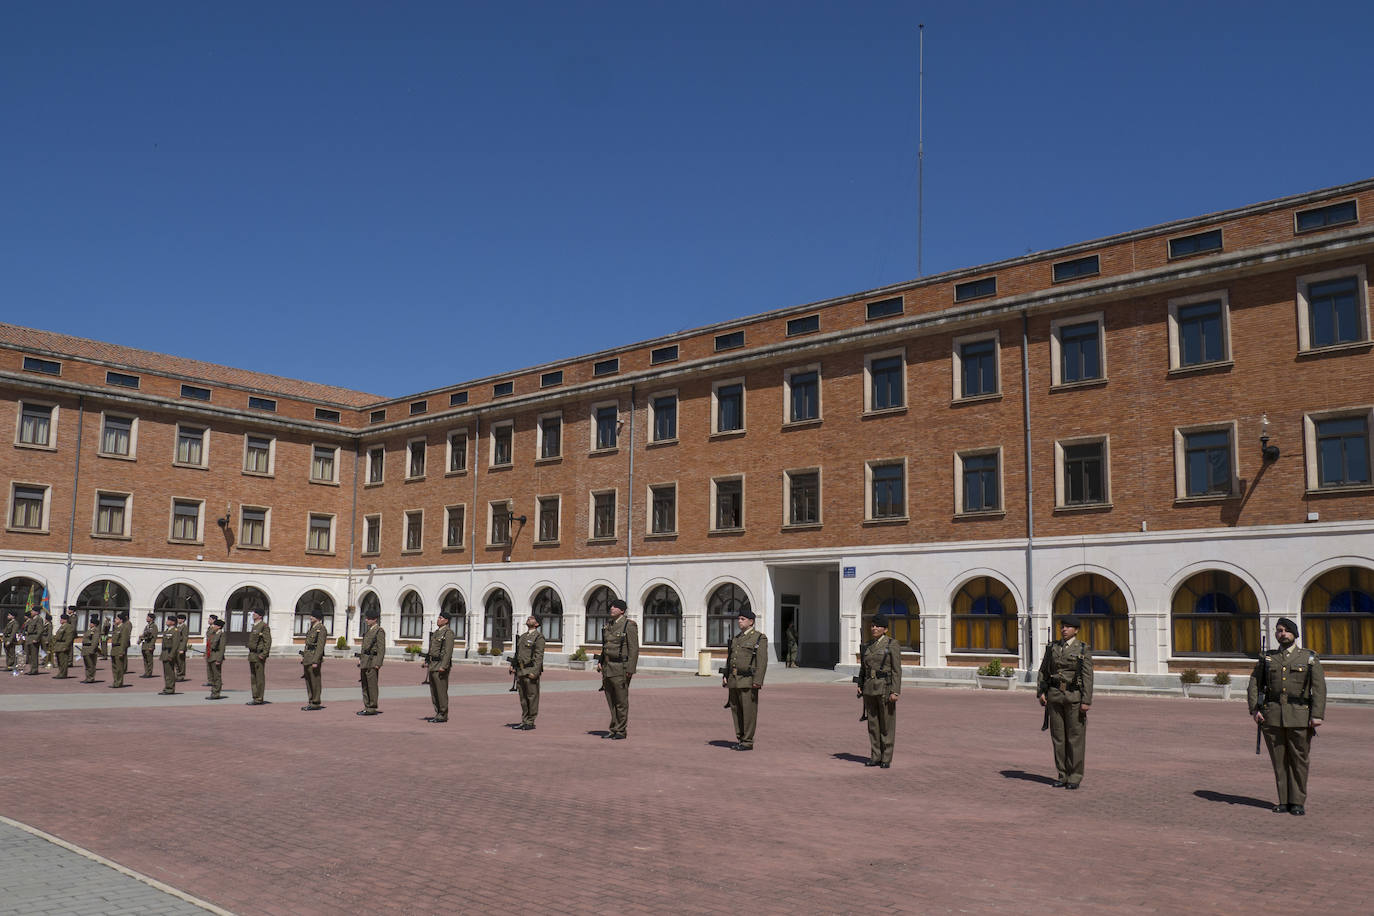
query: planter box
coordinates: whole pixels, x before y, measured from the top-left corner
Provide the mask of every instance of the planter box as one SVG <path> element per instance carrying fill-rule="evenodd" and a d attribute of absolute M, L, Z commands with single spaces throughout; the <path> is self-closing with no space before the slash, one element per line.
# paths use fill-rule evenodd
<path fill-rule="evenodd" d="M 585 670 L 587 663 L 585 660 L 569 660 L 567 663 L 568 668 L 574 670 Z"/>
<path fill-rule="evenodd" d="M 1005 677 L 993 675 L 975 675 L 979 689 L 1011 690 L 1014 677 Z"/>
<path fill-rule="evenodd" d="M 478 659 L 479 664 L 486 665 L 494 665 L 495 661 L 494 657 L 488 656 L 479 656 Z"/>
<path fill-rule="evenodd" d="M 1185 697 L 1197 698 L 1230 699 L 1231 684 L 1197 683 L 1199 684 L 1182 684 Z"/>

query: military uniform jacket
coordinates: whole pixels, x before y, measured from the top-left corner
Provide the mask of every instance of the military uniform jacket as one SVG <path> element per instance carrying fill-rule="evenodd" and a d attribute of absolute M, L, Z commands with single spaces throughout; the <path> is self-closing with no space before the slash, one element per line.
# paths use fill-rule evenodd
<path fill-rule="evenodd" d="M 42 630 L 42 623 L 41 618 L 37 616 L 33 616 L 26 621 L 23 628 L 24 637 L 25 643 L 39 643 Z"/>
<path fill-rule="evenodd" d="M 112 647 L 112 651 L 119 653 L 126 653 L 130 646 L 130 642 L 132 626 L 129 621 L 122 621 L 114 630 Z"/>
<path fill-rule="evenodd" d="M 207 632 L 205 648 L 206 661 L 211 662 L 223 662 L 225 651 L 225 641 L 223 628 L 212 628 Z"/>
<path fill-rule="evenodd" d="M 1280 649 L 1269 651 L 1252 672 L 1247 689 L 1248 705 L 1252 716 L 1257 711 L 1263 713 L 1266 726 L 1292 728 L 1308 728 L 1310 719 L 1325 719 L 1326 691 L 1325 678 L 1319 658 L 1310 649 L 1294 646 L 1287 650 Z M 1264 705 L 1258 704 L 1261 690 L 1265 695 Z"/>
<path fill-rule="evenodd" d="M 189 623 L 187 624 L 178 624 L 176 629 L 178 633 L 178 653 L 186 653 L 189 643 Z"/>
<path fill-rule="evenodd" d="M 180 640 L 179 629 L 173 624 L 168 626 L 161 632 L 161 647 L 160 656 L 164 658 L 175 658 L 177 653 Z"/>
<path fill-rule="evenodd" d="M 302 659 L 302 664 L 307 666 L 321 663 L 324 656 L 327 635 L 325 626 L 320 622 L 314 622 L 305 636 Z"/>
<path fill-rule="evenodd" d="M 380 668 L 383 664 L 386 645 L 385 633 L 378 623 L 369 628 L 362 641 L 360 664 L 361 669 Z"/>
<path fill-rule="evenodd" d="M 861 693 L 866 696 L 886 696 L 890 694 L 900 695 L 902 672 L 900 644 L 888 635 L 884 635 L 864 646 L 861 655 Z"/>
<path fill-rule="evenodd" d="M 247 639 L 247 648 L 252 659 L 265 662 L 270 651 L 272 639 L 270 630 L 265 619 L 253 625 Z"/>
<path fill-rule="evenodd" d="M 767 639 L 756 628 L 752 627 L 745 631 L 735 634 L 731 639 L 727 650 L 725 684 L 731 688 L 744 689 L 763 684 L 767 663 Z"/>
<path fill-rule="evenodd" d="M 603 631 L 602 651 L 600 657 L 603 677 L 615 677 L 636 674 L 639 649 L 637 626 L 626 614 L 605 624 Z"/>
<path fill-rule="evenodd" d="M 15 644 L 20 627 L 18 620 L 12 615 L 8 617 L 4 630 L 4 641 L 6 645 L 11 645 Z"/>
<path fill-rule="evenodd" d="M 546 639 L 538 628 L 520 635 L 515 642 L 514 666 L 518 677 L 527 678 L 538 678 L 542 673 Z"/>
<path fill-rule="evenodd" d="M 84 633 L 81 646 L 83 655 L 91 655 L 96 653 L 101 639 L 101 631 L 99 625 L 91 625 Z"/>
<path fill-rule="evenodd" d="M 46 617 L 42 618 L 41 641 L 46 644 L 50 643 L 53 631 L 51 620 Z"/>
<path fill-rule="evenodd" d="M 60 625 L 54 635 L 52 648 L 56 652 L 67 652 L 72 650 L 75 638 L 75 627 L 69 620 Z"/>
<path fill-rule="evenodd" d="M 435 630 L 430 634 L 428 655 L 429 659 L 427 670 L 433 672 L 442 672 L 451 668 L 455 637 L 451 626 L 445 626 Z"/>
<path fill-rule="evenodd" d="M 154 622 L 149 621 L 146 625 L 139 638 L 140 646 L 146 647 L 150 647 L 156 643 L 158 632 Z"/>
<path fill-rule="evenodd" d="M 1093 670 L 1091 648 L 1077 638 L 1067 642 L 1061 639 L 1050 643 L 1040 666 L 1037 678 L 1037 697 L 1046 696 L 1052 688 L 1064 692 L 1068 702 L 1091 705 L 1093 692 Z"/>

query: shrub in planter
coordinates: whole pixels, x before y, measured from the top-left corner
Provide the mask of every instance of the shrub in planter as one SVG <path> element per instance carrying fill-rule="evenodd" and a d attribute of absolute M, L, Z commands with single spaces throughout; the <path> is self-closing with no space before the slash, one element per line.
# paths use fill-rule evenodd
<path fill-rule="evenodd" d="M 1179 676 L 1182 683 L 1186 685 L 1200 683 L 1201 679 L 1199 672 L 1195 669 L 1188 668 L 1183 670 Z"/>
<path fill-rule="evenodd" d="M 348 644 L 346 636 L 340 635 L 337 640 L 335 647 L 337 650 L 344 651 L 348 650 Z"/>
<path fill-rule="evenodd" d="M 1225 671 L 1218 671 L 1213 675 L 1212 680 L 1213 683 L 1219 685 L 1228 685 L 1231 681 L 1231 676 L 1229 672 Z"/>
<path fill-rule="evenodd" d="M 1005 677 L 1009 678 L 1014 676 L 1016 668 L 1012 667 L 1004 667 L 1000 659 L 993 659 L 981 666 L 977 670 L 977 674 L 983 676 Z"/>
<path fill-rule="evenodd" d="M 569 661 L 580 661 L 584 662 L 588 660 L 588 655 L 583 647 L 578 647 L 569 657 Z"/>

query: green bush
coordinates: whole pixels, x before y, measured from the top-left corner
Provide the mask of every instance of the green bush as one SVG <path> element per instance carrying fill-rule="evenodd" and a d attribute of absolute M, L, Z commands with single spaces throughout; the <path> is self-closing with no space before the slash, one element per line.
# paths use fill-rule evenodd
<path fill-rule="evenodd" d="M 477 654 L 481 656 L 487 656 L 488 652 L 486 645 L 479 645 L 477 650 Z"/>
<path fill-rule="evenodd" d="M 1015 667 L 1004 667 L 1000 659 L 994 658 L 977 669 L 978 675 L 989 676 L 1013 677 L 1015 672 Z"/>
<path fill-rule="evenodd" d="M 1231 676 L 1229 672 L 1225 671 L 1218 671 L 1213 676 L 1212 680 L 1214 684 L 1221 685 L 1229 684 L 1231 680 Z"/>
<path fill-rule="evenodd" d="M 578 647 L 569 657 L 569 661 L 588 661 L 588 656 L 584 648 Z"/>
<path fill-rule="evenodd" d="M 1201 679 L 1199 672 L 1195 669 L 1187 668 L 1180 673 L 1180 679 L 1183 684 L 1196 684 L 1200 683 Z"/>
<path fill-rule="evenodd" d="M 346 636 L 340 635 L 337 640 L 335 648 L 339 650 L 348 650 L 348 644 Z"/>

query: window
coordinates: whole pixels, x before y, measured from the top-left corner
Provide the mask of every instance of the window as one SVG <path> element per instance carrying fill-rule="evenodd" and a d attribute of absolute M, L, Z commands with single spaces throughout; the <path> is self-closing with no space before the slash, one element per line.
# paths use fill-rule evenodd
<path fill-rule="evenodd" d="M 593 450 L 603 450 L 616 448 L 618 439 L 618 406 L 614 404 L 595 406 L 593 412 Z"/>
<path fill-rule="evenodd" d="M 449 400 L 450 406 L 461 406 L 468 403 L 468 391 L 462 391 L 451 393 Z"/>
<path fill-rule="evenodd" d="M 1221 250 L 1223 246 L 1222 241 L 1222 229 L 1208 231 L 1168 240 L 1169 257 L 1172 259 Z"/>
<path fill-rule="evenodd" d="M 953 396 L 955 400 L 990 396 L 999 393 L 999 335 L 995 332 L 991 334 L 970 335 L 955 338 L 953 342 L 954 388 Z"/>
<path fill-rule="evenodd" d="M 741 381 L 717 382 L 713 387 L 713 400 L 715 424 L 714 433 L 736 432 L 744 430 L 744 386 Z"/>
<path fill-rule="evenodd" d="M 868 520 L 903 519 L 907 516 L 905 497 L 905 460 L 870 462 L 866 465 L 866 475 L 868 479 Z"/>
<path fill-rule="evenodd" d="M 417 400 L 409 404 L 409 415 L 413 416 L 426 413 L 428 408 L 427 400 Z"/>
<path fill-rule="evenodd" d="M 13 529 L 27 531 L 46 531 L 48 526 L 47 511 L 47 497 L 49 488 L 45 486 L 19 484 L 12 485 L 11 508 L 9 518 L 9 526 Z"/>
<path fill-rule="evenodd" d="M 364 517 L 363 548 L 363 554 L 376 554 L 380 552 L 381 515 L 368 515 Z"/>
<path fill-rule="evenodd" d="M 785 497 L 787 506 L 786 525 L 811 525 L 820 523 L 820 477 L 819 470 L 811 469 L 802 471 L 790 471 L 785 473 L 784 478 L 786 489 Z"/>
<path fill-rule="evenodd" d="M 425 628 L 423 600 L 415 590 L 408 590 L 403 595 L 400 602 L 399 639 L 419 639 L 423 638 Z"/>
<path fill-rule="evenodd" d="M 1233 492 L 1233 481 L 1237 474 L 1234 464 L 1234 451 L 1232 445 L 1234 434 L 1233 425 L 1175 431 L 1177 494 L 1179 498 L 1227 496 Z"/>
<path fill-rule="evenodd" d="M 449 612 L 450 616 L 449 626 L 454 632 L 456 639 L 466 639 L 466 607 L 462 594 L 456 589 L 450 589 L 441 596 L 441 608 Z"/>
<path fill-rule="evenodd" d="M 134 449 L 136 422 L 133 418 L 105 415 L 102 424 L 100 454 L 107 456 L 130 458 L 134 457 Z"/>
<path fill-rule="evenodd" d="M 1300 233 L 1357 222 L 1358 217 L 1356 200 L 1349 200 L 1343 202 L 1296 212 L 1295 217 L 1295 232 Z"/>
<path fill-rule="evenodd" d="M 369 419 L 369 423 L 379 423 L 385 421 L 387 413 L 385 409 L 378 409 L 370 412 Z"/>
<path fill-rule="evenodd" d="M 327 553 L 333 551 L 333 516 L 316 514 L 309 515 L 307 550 L 312 552 Z"/>
<path fill-rule="evenodd" d="M 185 612 L 190 633 L 199 635 L 202 631 L 202 614 L 204 601 L 199 591 L 184 582 L 165 587 L 156 597 L 153 608 L 160 629 L 165 627 L 166 619 L 171 613 Z M 111 591 L 110 599 L 118 598 L 118 592 L 123 591 L 117 585 Z M 245 592 L 254 593 L 255 589 L 242 589 L 235 593 L 235 598 Z M 235 606 L 231 603 L 225 608 L 232 611 Z M 100 597 L 104 598 L 104 590 L 102 586 Z"/>
<path fill-rule="evenodd" d="M 248 408 L 273 412 L 277 411 L 277 402 L 272 399 L 250 396 L 248 399 Z"/>
<path fill-rule="evenodd" d="M 784 379 L 785 413 L 786 422 L 795 423 L 814 421 L 820 419 L 820 373 L 818 367 L 806 367 L 786 373 Z"/>
<path fill-rule="evenodd" d="M 197 467 L 205 467 L 207 463 L 206 446 L 206 436 L 207 432 L 205 428 L 179 425 L 177 431 L 177 439 L 175 457 L 175 464 Z"/>
<path fill-rule="evenodd" d="M 786 336 L 791 337 L 815 332 L 819 330 L 821 317 L 817 314 L 791 319 L 786 324 Z"/>
<path fill-rule="evenodd" d="M 664 363 L 676 361 L 679 355 L 679 349 L 677 344 L 656 348 L 651 351 L 650 360 L 651 365 L 656 365 Z"/>
<path fill-rule="evenodd" d="M 651 590 L 644 600 L 644 641 L 645 645 L 682 646 L 682 623 L 681 602 L 676 592 L 667 585 L 658 585 Z"/>
<path fill-rule="evenodd" d="M 563 606 L 558 594 L 552 587 L 546 587 L 537 592 L 531 603 L 531 613 L 538 621 L 540 631 L 548 643 L 563 643 Z"/>
<path fill-rule="evenodd" d="M 539 441 L 538 446 L 540 459 L 555 459 L 561 457 L 561 434 L 562 422 L 561 413 L 546 414 L 540 417 L 538 428 Z"/>
<path fill-rule="evenodd" d="M 202 529 L 201 524 L 203 501 L 174 499 L 172 507 L 171 532 L 170 540 L 197 543 L 202 540 Z"/>
<path fill-rule="evenodd" d="M 952 604 L 951 622 L 953 627 L 952 650 L 958 652 L 989 652 L 1001 654 L 1014 654 L 1018 651 L 1017 609 L 1015 598 L 1003 583 L 993 578 L 984 576 L 968 581 L 956 594 Z"/>
<path fill-rule="evenodd" d="M 1105 437 L 1091 440 L 1069 440 L 1056 443 L 1056 489 L 1058 505 L 1064 507 L 1102 505 L 1108 502 L 1108 441 Z"/>
<path fill-rule="evenodd" d="M 106 378 L 106 384 L 133 389 L 139 389 L 141 383 L 140 376 L 121 373 L 113 371 L 107 371 Z"/>
<path fill-rule="evenodd" d="M 867 634 L 874 616 L 881 614 L 888 618 L 888 634 L 901 645 L 903 651 L 910 650 L 917 653 L 920 649 L 919 604 L 913 591 L 903 582 L 893 579 L 882 579 L 873 585 L 863 596 L 861 615 L 861 630 Z"/>
<path fill-rule="evenodd" d="M 1097 276 L 1100 271 L 1099 255 L 1092 255 L 1053 264 L 1053 281 L 1057 283 L 1087 277 Z"/>
<path fill-rule="evenodd" d="M 745 345 L 745 334 L 743 330 L 717 335 L 714 340 L 714 347 L 716 352 L 739 348 Z"/>
<path fill-rule="evenodd" d="M 956 474 L 960 484 L 957 499 L 956 512 L 960 514 L 1001 511 L 1000 490 L 1000 450 L 978 451 L 956 454 Z"/>
<path fill-rule="evenodd" d="M 363 594 L 359 603 L 358 626 L 357 636 L 361 637 L 365 635 L 368 628 L 368 611 L 376 610 L 380 615 L 380 601 L 376 593 L 370 591 Z"/>
<path fill-rule="evenodd" d="M 465 517 L 465 506 L 446 506 L 445 513 L 445 547 L 449 549 L 462 548 L 464 543 Z"/>
<path fill-rule="evenodd" d="M 1374 571 L 1366 567 L 1346 566 L 1330 570 L 1319 577 L 1308 587 L 1303 596 L 1301 623 L 1303 644 L 1324 657 L 1369 659 L 1374 658 Z"/>
<path fill-rule="evenodd" d="M 453 474 L 466 472 L 467 464 L 468 434 L 466 430 L 450 432 L 447 437 L 447 461 L 448 473 Z"/>
<path fill-rule="evenodd" d="M 489 546 L 508 546 L 512 543 L 511 538 L 511 524 L 512 508 L 510 500 L 503 500 L 489 502 Z"/>
<path fill-rule="evenodd" d="M 866 357 L 865 368 L 867 379 L 865 390 L 866 399 L 865 410 L 871 412 L 903 408 L 905 404 L 905 392 L 904 352 L 873 354 Z"/>
<path fill-rule="evenodd" d="M 310 479 L 314 482 L 337 483 L 337 461 L 338 451 L 337 447 L 322 445 L 314 445 L 312 449 L 312 461 Z"/>
<path fill-rule="evenodd" d="M 997 292 L 997 282 L 996 277 L 988 277 L 977 280 L 956 284 L 954 288 L 954 301 L 957 303 L 995 296 Z"/>
<path fill-rule="evenodd" d="M 1364 409 L 1357 412 L 1327 413 L 1304 416 L 1304 436 L 1308 454 L 1307 485 L 1308 490 L 1366 486 L 1371 485 L 1371 452 L 1370 429 L 1374 411 Z"/>
<path fill-rule="evenodd" d="M 486 609 L 484 625 L 484 637 L 491 642 L 493 654 L 500 654 L 503 647 L 511 639 L 513 614 L 510 598 L 504 590 L 496 589 L 487 598 L 485 603 Z"/>
<path fill-rule="evenodd" d="M 650 534 L 672 534 L 676 532 L 676 484 L 671 484 L 650 486 L 650 501 L 651 505 L 650 526 Z"/>
<path fill-rule="evenodd" d="M 53 448 L 55 444 L 54 432 L 57 407 L 22 402 L 21 406 L 16 440 L 17 444 L 45 448 Z"/>
<path fill-rule="evenodd" d="M 493 397 L 503 397 L 513 394 L 513 381 L 507 381 L 493 384 Z"/>
<path fill-rule="evenodd" d="M 538 541 L 542 543 L 556 543 L 559 539 L 559 520 L 560 498 L 556 496 L 539 497 L 537 501 L 538 520 L 537 527 Z"/>
<path fill-rule="evenodd" d="M 563 383 L 563 370 L 556 370 L 543 373 L 540 378 L 540 387 L 545 388 L 557 386 Z"/>
<path fill-rule="evenodd" d="M 503 467 L 510 466 L 513 461 L 513 421 L 505 421 L 505 422 L 493 425 L 491 435 L 491 456 L 490 463 L 491 467 Z"/>
<path fill-rule="evenodd" d="M 714 647 L 725 647 L 737 629 L 737 619 L 742 611 L 751 609 L 750 600 L 742 588 L 732 583 L 726 583 L 713 591 L 708 600 L 707 617 L 707 645 Z"/>
<path fill-rule="evenodd" d="M 315 408 L 315 418 L 320 421 L 338 423 L 341 419 L 341 415 L 339 411 L 321 408 Z"/>
<path fill-rule="evenodd" d="M 903 313 L 903 299 L 899 296 L 868 303 L 866 307 L 866 320 L 872 320 L 900 315 Z"/>
<path fill-rule="evenodd" d="M 408 440 L 407 447 L 407 455 L 406 478 L 412 480 L 425 477 L 427 441 L 423 438 Z"/>
<path fill-rule="evenodd" d="M 129 511 L 130 495 L 121 493 L 96 492 L 96 511 L 93 532 L 96 536 L 117 537 L 124 537 L 129 535 Z"/>
<path fill-rule="evenodd" d="M 1172 655 L 1177 656 L 1241 656 L 1258 657 L 1261 629 L 1257 600 L 1253 590 L 1236 575 L 1222 570 L 1208 570 L 1191 575 L 1176 591 L 1171 602 Z"/>
<path fill-rule="evenodd" d="M 206 388 L 186 384 L 182 384 L 180 390 L 180 395 L 184 398 L 206 401 L 211 401 L 211 390 Z"/>
<path fill-rule="evenodd" d="M 712 479 L 714 518 L 713 530 L 720 531 L 738 530 L 744 528 L 743 507 L 743 479 L 739 477 Z"/>
<path fill-rule="evenodd" d="M 1297 283 L 1297 301 L 1299 324 L 1299 350 L 1307 350 L 1369 341 L 1368 302 L 1365 267 L 1361 266 L 1333 270 L 1299 277 Z"/>
<path fill-rule="evenodd" d="M 319 611 L 327 635 L 333 637 L 334 601 L 326 592 L 320 589 L 311 589 L 301 596 L 296 605 L 293 617 L 293 636 L 304 637 L 313 625 L 313 612 Z"/>
<path fill-rule="evenodd" d="M 404 550 L 408 552 L 423 550 L 423 510 L 411 510 L 404 513 Z"/>
<path fill-rule="evenodd" d="M 1169 302 L 1169 332 L 1170 368 L 1177 370 L 1209 365 L 1229 360 L 1229 294 L 1225 290 L 1174 299 Z"/>
<path fill-rule="evenodd" d="M 605 586 L 599 586 L 588 595 L 585 604 L 585 617 L 586 623 L 585 644 L 598 644 L 602 642 L 604 629 L 610 618 L 610 611 L 609 604 L 616 596 L 612 590 Z"/>
<path fill-rule="evenodd" d="M 266 549 L 269 545 L 269 510 L 265 508 L 244 506 L 240 511 L 239 547 Z"/>
<path fill-rule="evenodd" d="M 592 539 L 611 539 L 616 537 L 616 491 L 600 491 L 592 494 Z"/>
<path fill-rule="evenodd" d="M 385 450 L 383 446 L 377 446 L 369 449 L 367 453 L 367 484 L 372 485 L 384 483 L 385 459 Z"/>
<path fill-rule="evenodd" d="M 1130 657 L 1130 621 L 1125 596 L 1113 582 L 1098 574 L 1085 573 L 1073 577 L 1056 592 L 1053 602 L 1052 619 L 1056 624 L 1069 614 L 1077 615 L 1082 623 L 1077 637 L 1091 647 L 1093 656 L 1109 656 Z"/>
<path fill-rule="evenodd" d="M 1096 314 L 1056 320 L 1051 323 L 1052 384 L 1065 385 L 1099 380 L 1105 378 L 1104 334 L 1102 315 Z"/>
<path fill-rule="evenodd" d="M 258 475 L 269 475 L 273 473 L 275 442 L 275 438 L 253 435 L 245 435 L 244 469 L 246 473 Z"/>
<path fill-rule="evenodd" d="M 24 370 L 57 376 L 61 375 L 61 363 L 56 361 L 43 359 L 35 357 L 24 357 L 23 362 L 23 366 Z"/>
<path fill-rule="evenodd" d="M 678 399 L 676 393 L 664 393 L 650 398 L 651 428 L 650 438 L 652 442 L 665 442 L 674 441 L 678 438 L 677 427 Z"/>
<path fill-rule="evenodd" d="M 594 363 L 593 370 L 594 377 L 599 377 L 614 374 L 619 371 L 619 358 L 608 358 Z"/>

